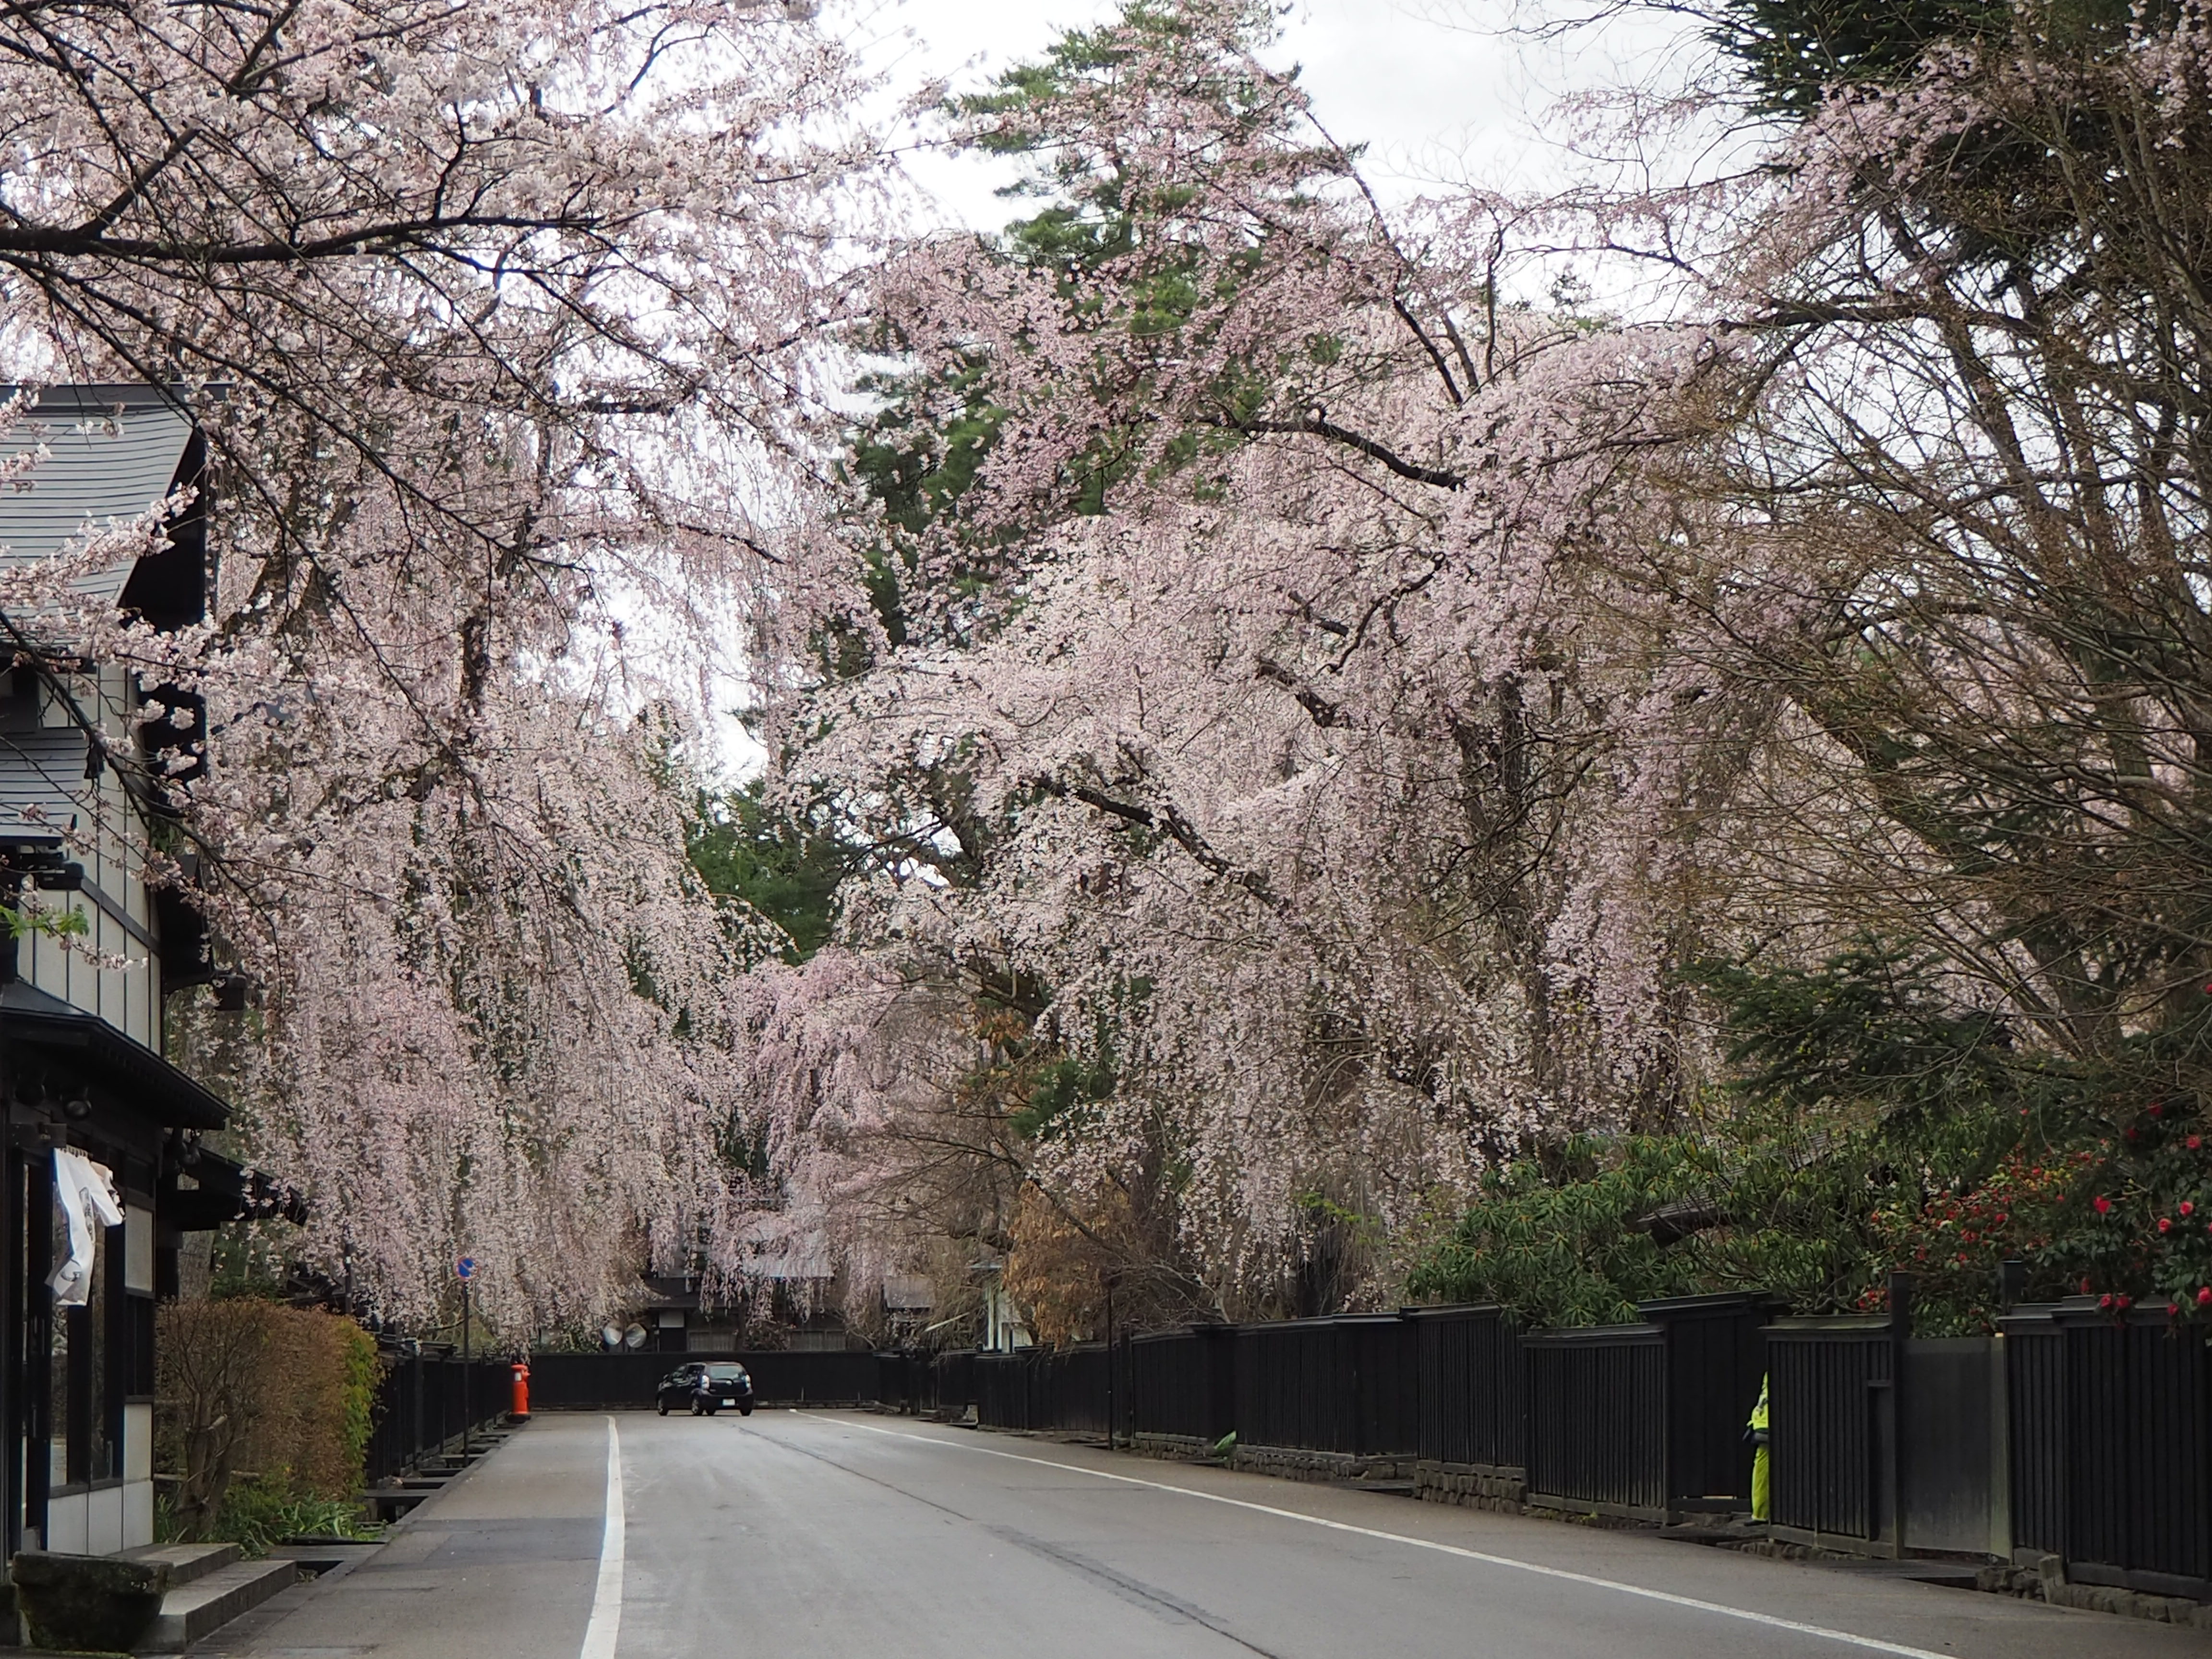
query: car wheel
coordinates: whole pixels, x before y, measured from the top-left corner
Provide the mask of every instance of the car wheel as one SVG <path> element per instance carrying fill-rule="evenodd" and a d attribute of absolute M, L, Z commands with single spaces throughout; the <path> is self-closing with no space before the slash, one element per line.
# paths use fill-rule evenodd
<path fill-rule="evenodd" d="M 659 1415 L 665 1418 L 668 1413 L 669 1408 L 665 1401 L 659 1401 L 657 1407 Z"/>
<path fill-rule="evenodd" d="M 701 1402 L 695 1398 L 691 1403 L 690 1409 L 691 1415 L 696 1417 L 704 1413 L 704 1408 Z"/>
<path fill-rule="evenodd" d="M 752 1414 L 753 1407 L 748 1404 L 738 1407 L 740 1416 L 748 1418 Z"/>
<path fill-rule="evenodd" d="M 709 1406 L 705 1408 L 705 1415 L 711 1418 L 718 1413 L 719 1407 Z"/>

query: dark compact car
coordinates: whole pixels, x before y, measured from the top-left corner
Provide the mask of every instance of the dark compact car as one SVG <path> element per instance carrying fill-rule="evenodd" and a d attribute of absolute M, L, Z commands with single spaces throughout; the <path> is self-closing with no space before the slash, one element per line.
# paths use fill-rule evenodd
<path fill-rule="evenodd" d="M 749 1416 L 754 1409 L 755 1398 L 752 1381 L 743 1366 L 733 1363 L 691 1362 L 678 1367 L 661 1380 L 657 1391 L 658 1411 L 664 1417 L 673 1408 L 688 1407 L 693 1415 L 714 1415 L 720 1408 L 733 1407 L 743 1416 Z"/>

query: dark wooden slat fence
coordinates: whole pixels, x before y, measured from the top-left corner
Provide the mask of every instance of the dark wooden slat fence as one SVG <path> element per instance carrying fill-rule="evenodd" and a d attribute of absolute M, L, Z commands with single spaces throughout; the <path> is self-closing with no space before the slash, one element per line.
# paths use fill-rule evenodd
<path fill-rule="evenodd" d="M 1999 1322 L 2003 1339 L 2007 1396 L 2009 1520 L 2014 1547 L 2063 1556 L 2068 1553 L 2068 1475 L 2066 1463 L 2066 1342 L 2051 1306 L 2017 1310 Z"/>
<path fill-rule="evenodd" d="M 1784 1299 L 1762 1294 L 1733 1292 L 1648 1301 L 1638 1305 L 1643 1319 L 1662 1328 L 1667 1354 L 1667 1508 L 1679 1514 L 1749 1510 L 1754 1447 L 1747 1436 L 1747 1425 L 1768 1366 L 1765 1328 L 1787 1305 Z"/>
<path fill-rule="evenodd" d="M 2012 1536 L 2016 1545 L 2063 1556 L 2069 1579 L 2153 1593 L 2212 1601 L 2212 1365 L 2203 1325 L 2170 1319 L 2163 1311 L 2136 1310 L 2118 1319 L 2081 1297 L 2062 1304 L 2020 1310 L 2003 1321 L 2009 1432 Z"/>
<path fill-rule="evenodd" d="M 533 1410 L 589 1409 L 647 1409 L 653 1407 L 658 1382 L 685 1360 L 684 1356 L 657 1352 L 542 1353 L 532 1357 L 531 1398 Z M 878 1401 L 883 1380 L 878 1355 L 871 1352 L 768 1351 L 696 1356 L 710 1363 L 741 1363 L 751 1375 L 758 1402 L 775 1405 L 852 1405 Z"/>
<path fill-rule="evenodd" d="M 1234 1423 L 1240 1455 L 1269 1449 L 1362 1461 L 1412 1459 L 1419 1449 L 1418 1333 L 1403 1316 L 1384 1314 L 1248 1325 L 1236 1331 Z"/>
<path fill-rule="evenodd" d="M 1208 1448 L 1235 1430 L 1236 1393 L 1236 1327 L 1204 1325 L 1134 1336 L 1127 1344 L 1131 1434 L 1164 1443 Z"/>
<path fill-rule="evenodd" d="M 1783 1535 L 1807 1543 L 1875 1544 L 1894 1540 L 1895 1469 L 1893 1399 L 1900 1340 L 1888 1316 L 1778 1320 L 1766 1330 L 1770 1367 L 1773 1519 Z"/>
<path fill-rule="evenodd" d="M 1655 1324 L 1534 1332 L 1522 1338 L 1528 1366 L 1527 1501 L 1534 1505 L 1652 1520 L 1665 1519 L 1667 1492 L 1667 1394 L 1665 1332 Z"/>
<path fill-rule="evenodd" d="M 472 1432 L 505 1418 L 512 1401 L 512 1374 L 506 1361 L 462 1359 L 444 1345 L 425 1344 L 386 1349 L 380 1353 L 380 1367 L 364 1461 L 366 1479 L 371 1486 L 386 1485 L 459 1441 L 465 1427 Z"/>
<path fill-rule="evenodd" d="M 1519 1472 L 1526 1466 L 1526 1372 L 1517 1329 L 1510 1315 L 1494 1306 L 1478 1305 L 1412 1310 L 1407 1315 L 1417 1334 L 1418 1453 L 1422 1461 L 1442 1467 Z"/>

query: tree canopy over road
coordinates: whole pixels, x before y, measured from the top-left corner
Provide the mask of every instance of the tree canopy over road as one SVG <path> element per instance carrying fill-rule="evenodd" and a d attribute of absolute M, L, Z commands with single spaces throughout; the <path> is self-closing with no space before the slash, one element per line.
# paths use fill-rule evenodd
<path fill-rule="evenodd" d="M 226 951 L 261 989 L 245 1017 L 194 1010 L 176 1040 L 242 1099 L 253 1157 L 310 1200 L 307 1253 L 401 1315 L 429 1310 L 451 1255 L 483 1260 L 489 1314 L 520 1324 L 592 1317 L 648 1255 L 744 1283 L 749 1264 L 825 1240 L 854 1288 L 918 1270 L 956 1288 L 982 1248 L 1048 1335 L 1093 1329 L 1110 1291 L 1133 1318 L 1315 1310 L 1427 1291 L 1504 1297 L 1547 1317 L 1604 1317 L 1649 1288 L 1759 1282 L 1818 1307 L 1860 1305 L 1899 1261 L 1923 1264 L 1955 1321 L 1983 1317 L 2000 1255 L 2025 1255 L 2039 1287 L 2212 1303 L 2202 1138 L 2212 994 L 2205 352 L 2212 239 L 2212 19 L 2201 8 L 1733 0 L 1710 13 L 1708 71 L 1668 98 L 1596 91 L 1578 104 L 1584 175 L 1541 197 L 1468 188 L 1386 204 L 1271 52 L 1273 11 L 1250 0 L 1145 0 L 939 111 L 948 141 L 1024 167 L 1023 216 L 1001 236 L 908 229 L 836 14 L 759 6 L 34 4 L 0 19 L 0 289 L 13 379 L 173 385 L 210 445 L 219 570 L 206 623 L 167 634 L 71 603 L 62 568 L 9 576 L 10 614 L 66 613 L 78 649 L 208 698 L 206 777 L 155 776 Z M 766 772 L 723 796 L 701 757 L 699 683 L 742 641 Z"/>

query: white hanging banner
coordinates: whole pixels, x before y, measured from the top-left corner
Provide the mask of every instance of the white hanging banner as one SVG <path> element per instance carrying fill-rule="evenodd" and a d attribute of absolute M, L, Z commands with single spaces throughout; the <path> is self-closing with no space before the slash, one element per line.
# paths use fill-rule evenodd
<path fill-rule="evenodd" d="M 57 1266 L 48 1281 L 59 1306 L 77 1307 L 88 1304 L 97 1255 L 98 1236 L 94 1221 L 106 1228 L 123 1224 L 124 1214 L 113 1189 L 111 1170 L 73 1149 L 56 1147 L 53 1153 L 54 1193 L 66 1218 L 70 1247 L 68 1257 Z"/>

